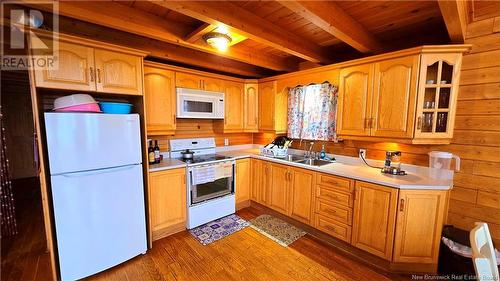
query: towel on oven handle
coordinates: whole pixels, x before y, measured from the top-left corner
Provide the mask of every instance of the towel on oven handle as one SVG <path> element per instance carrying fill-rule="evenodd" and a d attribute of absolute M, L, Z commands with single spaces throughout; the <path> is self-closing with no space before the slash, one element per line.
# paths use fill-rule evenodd
<path fill-rule="evenodd" d="M 214 166 L 200 166 L 202 167 L 197 167 L 193 169 L 192 178 L 192 183 L 193 185 L 197 185 L 209 182 L 211 182 L 215 181 L 216 177 L 216 167 Z"/>
<path fill-rule="evenodd" d="M 232 177 L 233 173 L 233 164 L 231 163 L 224 163 L 216 166 L 215 171 L 215 179 L 227 178 Z"/>

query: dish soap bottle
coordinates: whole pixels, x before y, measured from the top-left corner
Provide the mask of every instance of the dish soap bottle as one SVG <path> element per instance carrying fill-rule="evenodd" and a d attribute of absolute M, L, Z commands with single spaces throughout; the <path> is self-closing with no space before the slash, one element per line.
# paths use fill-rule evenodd
<path fill-rule="evenodd" d="M 320 159 L 325 159 L 326 157 L 325 146 L 323 143 L 322 148 L 320 154 Z"/>
<path fill-rule="evenodd" d="M 160 162 L 160 149 L 158 145 L 158 140 L 155 140 L 154 151 L 154 159 L 156 164 L 159 164 Z"/>

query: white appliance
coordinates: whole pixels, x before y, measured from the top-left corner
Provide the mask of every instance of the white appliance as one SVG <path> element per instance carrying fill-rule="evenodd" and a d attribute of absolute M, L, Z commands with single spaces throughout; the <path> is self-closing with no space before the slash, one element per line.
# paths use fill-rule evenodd
<path fill-rule="evenodd" d="M 171 158 L 177 158 L 187 163 L 187 207 L 188 209 L 187 228 L 190 229 L 222 217 L 235 213 L 235 171 L 236 164 L 234 158 L 224 156 L 215 154 L 215 138 L 199 138 L 195 139 L 182 139 L 170 140 Z M 194 151 L 194 155 L 192 159 L 182 159 L 181 152 L 187 149 Z"/>
<path fill-rule="evenodd" d="M 45 113 L 45 121 L 51 188 L 60 274 L 62 280 L 76 280 L 99 272 L 146 252 L 147 246 L 141 146 L 140 123 L 138 114 L 55 113 Z"/>
<path fill-rule="evenodd" d="M 209 119 L 224 119 L 224 93 L 182 88 L 176 88 L 177 102 L 177 118 Z"/>

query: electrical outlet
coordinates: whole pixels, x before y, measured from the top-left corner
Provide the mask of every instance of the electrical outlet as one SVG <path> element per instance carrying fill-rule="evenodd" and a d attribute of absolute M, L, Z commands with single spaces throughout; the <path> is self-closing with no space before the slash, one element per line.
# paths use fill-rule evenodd
<path fill-rule="evenodd" d="M 366 159 L 366 149 L 359 149 L 359 151 L 358 155 L 361 159 L 361 157 L 365 159 Z"/>
<path fill-rule="evenodd" d="M 224 140 L 224 145 L 227 146 L 229 145 L 229 140 L 230 139 L 226 138 Z"/>

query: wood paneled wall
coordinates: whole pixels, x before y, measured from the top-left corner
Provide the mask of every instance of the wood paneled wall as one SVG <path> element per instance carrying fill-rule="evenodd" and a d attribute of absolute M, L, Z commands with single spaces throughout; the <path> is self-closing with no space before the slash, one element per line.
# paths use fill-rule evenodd
<path fill-rule="evenodd" d="M 251 144 L 253 141 L 252 133 L 229 133 L 223 134 L 214 132 L 214 122 L 222 122 L 220 121 L 207 120 L 199 119 L 177 119 L 177 128 L 174 135 L 168 136 L 149 136 L 148 138 L 159 141 L 160 151 L 169 151 L 168 140 L 182 138 L 194 138 L 215 137 L 217 146 L 224 146 L 224 140 L 226 137 L 229 141 L 229 145 Z"/>
<path fill-rule="evenodd" d="M 371 142 L 346 140 L 337 144 L 330 142 L 325 143 L 327 152 L 343 155 L 357 156 L 359 148 L 367 148 L 367 158 L 383 160 L 386 150 L 399 150 L 403 152 L 401 160 L 405 163 L 428 166 L 428 152 L 435 150 L 451 152 L 460 156 L 462 160 L 460 172 L 456 173 L 449 208 L 448 223 L 464 229 L 470 229 L 474 227 L 474 222 L 482 221 L 488 223 L 493 237 L 496 243 L 500 243 L 500 58 L 500 16 L 471 23 L 468 27 L 466 43 L 473 44 L 472 51 L 468 54 L 464 55 L 463 60 L 455 126 L 454 131 L 454 137 L 450 145 L 414 145 L 390 143 L 375 143 Z M 254 134 L 254 142 L 261 144 L 269 143 L 275 136 L 271 134 Z M 322 142 L 318 142 L 315 146 L 315 150 L 320 151 Z M 296 140 L 292 146 L 296 148 L 300 145 Z M 302 148 L 308 147 L 306 142 L 302 142 Z"/>

